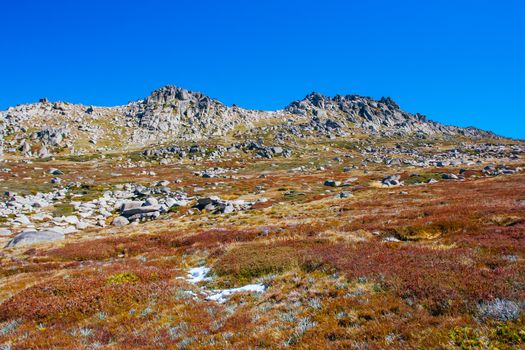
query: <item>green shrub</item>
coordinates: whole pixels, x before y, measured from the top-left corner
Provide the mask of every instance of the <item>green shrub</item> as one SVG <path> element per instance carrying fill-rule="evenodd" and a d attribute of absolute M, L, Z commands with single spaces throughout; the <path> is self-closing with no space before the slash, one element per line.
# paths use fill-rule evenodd
<path fill-rule="evenodd" d="M 138 276 L 131 272 L 121 272 L 123 273 L 118 273 L 111 276 L 107 278 L 107 284 L 118 284 L 134 282 L 139 280 Z"/>

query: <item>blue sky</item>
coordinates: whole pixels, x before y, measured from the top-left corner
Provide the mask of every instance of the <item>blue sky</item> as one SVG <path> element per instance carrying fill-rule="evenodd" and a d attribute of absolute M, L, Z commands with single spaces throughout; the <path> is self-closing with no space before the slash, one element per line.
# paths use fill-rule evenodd
<path fill-rule="evenodd" d="M 462 126 L 473 125 L 508 136 L 525 139 L 525 23 L 525 2 L 520 0 L 484 1 L 347 0 L 299 1 L 232 1 L 160 1 L 116 1 L 104 0 L 47 1 L 1 0 L 0 6 L 0 110 L 16 104 L 37 101 L 39 97 L 95 105 L 115 105 L 142 98 L 158 87 L 172 84 L 203 92 L 225 103 L 258 109 L 278 109 L 312 91 L 330 95 L 354 93 L 373 97 L 390 96 L 408 111 L 421 113 L 440 122 Z"/>

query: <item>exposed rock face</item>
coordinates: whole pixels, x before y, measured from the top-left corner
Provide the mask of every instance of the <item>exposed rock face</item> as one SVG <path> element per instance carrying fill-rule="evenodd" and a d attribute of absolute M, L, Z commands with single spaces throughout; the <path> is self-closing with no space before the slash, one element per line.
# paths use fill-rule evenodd
<path fill-rule="evenodd" d="M 338 130 L 347 127 L 354 127 L 373 134 L 387 135 L 402 135 L 415 134 L 421 137 L 426 137 L 431 135 L 481 137 L 490 136 L 495 138 L 494 134 L 474 128 L 461 128 L 450 126 L 427 120 L 425 116 L 417 113 L 413 114 L 404 111 L 389 97 L 384 97 L 377 101 L 371 98 L 354 95 L 328 97 L 315 92 L 308 95 L 302 100 L 293 102 L 284 109 L 294 115 L 309 116 L 318 124 L 328 129 Z"/>
<path fill-rule="evenodd" d="M 381 136 L 414 135 L 421 138 L 466 136 L 471 138 L 486 137 L 496 138 L 494 134 L 473 128 L 460 128 L 429 121 L 423 115 L 404 112 L 391 98 L 383 98 L 377 101 L 367 97 L 352 95 L 329 97 L 316 93 L 311 93 L 302 100 L 293 102 L 283 110 L 272 112 L 249 110 L 235 106 L 229 107 L 201 93 L 173 86 L 166 86 L 155 91 L 145 99 L 115 107 L 95 107 L 43 100 L 39 103 L 19 105 L 0 112 L 0 153 L 15 153 L 30 157 L 48 157 L 58 154 L 82 154 L 138 148 L 169 141 L 200 140 L 215 136 L 221 136 L 236 129 L 246 141 L 255 136 L 255 132 L 271 133 L 278 144 L 268 149 L 258 149 L 258 156 L 265 158 L 280 155 L 289 156 L 288 150 L 283 148 L 290 137 L 344 137 L 353 133 L 363 133 Z M 258 126 L 259 121 L 265 126 Z"/>
<path fill-rule="evenodd" d="M 207 136 L 219 136 L 232 129 L 239 124 L 245 124 L 250 126 L 253 121 L 264 118 L 271 118 L 274 113 L 253 111 L 235 107 L 228 107 L 220 102 L 200 93 L 173 86 L 166 86 L 155 91 L 143 101 L 128 105 L 127 113 L 130 118 L 137 120 L 139 127 L 152 131 L 157 131 L 185 139 L 197 139 Z"/>

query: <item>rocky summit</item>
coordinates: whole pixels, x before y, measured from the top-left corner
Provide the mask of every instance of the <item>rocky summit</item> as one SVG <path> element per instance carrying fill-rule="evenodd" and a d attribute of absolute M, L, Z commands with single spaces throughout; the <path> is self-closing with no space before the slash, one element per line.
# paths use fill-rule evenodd
<path fill-rule="evenodd" d="M 86 106 L 44 99 L 0 111 L 0 349 L 517 349 L 525 345 L 525 143 L 478 129 L 447 126 L 401 109 L 391 98 L 375 99 L 354 95 L 328 97 L 315 92 L 276 111 L 257 111 L 224 104 L 205 95 L 169 85 L 140 100 L 116 107 Z"/>
<path fill-rule="evenodd" d="M 405 112 L 390 98 L 373 99 L 355 95 L 329 97 L 316 93 L 311 93 L 302 100 L 293 102 L 281 110 L 269 112 L 245 109 L 234 105 L 229 107 L 203 94 L 172 86 L 167 86 L 154 91 L 145 99 L 114 107 L 100 107 L 79 105 L 66 102 L 51 102 L 45 98 L 36 103 L 19 105 L 0 112 L 0 152 L 7 154 L 17 154 L 33 158 L 46 158 L 57 155 L 81 155 L 96 152 L 110 152 L 135 150 L 147 146 L 178 142 L 205 140 L 209 138 L 255 138 L 263 134 L 277 142 L 298 137 L 326 137 L 330 138 L 363 135 L 375 135 L 383 137 L 400 136 L 412 136 L 422 139 L 433 137 L 443 138 L 466 137 L 472 139 L 487 137 L 497 139 L 497 135 L 474 128 L 460 128 L 429 121 L 424 115 Z"/>

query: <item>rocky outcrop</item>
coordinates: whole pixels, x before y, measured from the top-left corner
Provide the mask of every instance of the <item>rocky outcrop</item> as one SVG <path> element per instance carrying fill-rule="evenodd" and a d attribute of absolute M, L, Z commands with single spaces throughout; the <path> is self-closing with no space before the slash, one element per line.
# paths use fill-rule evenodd
<path fill-rule="evenodd" d="M 447 126 L 428 120 L 423 115 L 405 112 L 390 98 L 375 99 L 354 95 L 329 97 L 316 93 L 311 93 L 301 100 L 293 102 L 283 110 L 271 112 L 244 109 L 234 105 L 230 107 L 201 93 L 173 86 L 167 86 L 156 90 L 143 100 L 116 107 L 98 107 L 78 105 L 65 102 L 49 102 L 46 98 L 35 104 L 19 105 L 0 112 L 0 153 L 13 153 L 31 157 L 45 158 L 58 154 L 70 154 L 75 155 L 138 148 L 171 141 L 204 140 L 210 137 L 221 137 L 234 130 L 234 137 L 241 137 L 245 141 L 255 138 L 260 134 L 272 135 L 276 143 L 268 148 L 262 146 L 254 152 L 260 157 L 269 158 L 277 155 L 290 156 L 289 150 L 283 147 L 293 137 L 344 137 L 356 133 L 384 136 L 449 137 L 465 136 L 471 138 L 489 137 L 498 138 L 494 134 L 470 127 L 462 128 Z"/>
<path fill-rule="evenodd" d="M 248 110 L 234 106 L 228 107 L 220 102 L 199 92 L 193 92 L 176 86 L 166 86 L 155 91 L 144 100 L 128 105 L 127 116 L 137 121 L 139 127 L 155 132 L 160 132 L 180 138 L 193 140 L 208 136 L 220 136 L 231 130 L 237 125 L 242 124 L 250 127 L 255 120 L 272 117 L 274 113 Z"/>
<path fill-rule="evenodd" d="M 430 136 L 464 136 L 476 138 L 481 137 L 497 137 L 494 134 L 471 127 L 467 128 L 461 128 L 450 126 L 427 120 L 425 116 L 418 113 L 412 114 L 402 110 L 390 97 L 384 97 L 379 100 L 356 95 L 337 95 L 331 98 L 315 92 L 308 95 L 303 99 L 293 102 L 284 109 L 290 113 L 296 115 L 310 117 L 314 128 L 341 131 L 355 128 L 363 132 L 385 136 L 400 135 L 414 135 L 424 138 Z"/>

